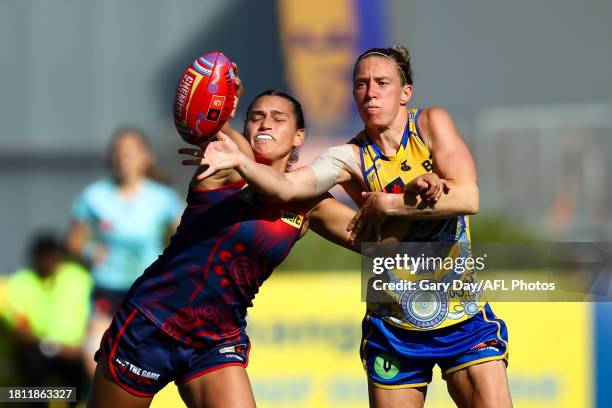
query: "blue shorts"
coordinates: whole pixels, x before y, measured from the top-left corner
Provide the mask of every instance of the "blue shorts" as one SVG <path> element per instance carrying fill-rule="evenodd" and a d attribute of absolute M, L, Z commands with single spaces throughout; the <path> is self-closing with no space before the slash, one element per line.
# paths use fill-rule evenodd
<path fill-rule="evenodd" d="M 363 322 L 363 335 L 360 352 L 363 363 L 369 378 L 375 387 L 390 389 L 418 387 L 426 386 L 432 380 L 433 368 L 436 363 L 440 366 L 443 376 L 469 366 L 492 360 L 508 360 L 508 335 L 505 323 L 494 315 L 487 303 L 474 317 L 449 327 L 427 331 L 420 331 L 403 329 L 385 322 L 376 316 L 367 314 Z"/>
<path fill-rule="evenodd" d="M 100 364 L 105 363 L 115 382 L 131 394 L 142 397 L 151 397 L 172 380 L 178 385 L 207 373 L 229 366 L 247 367 L 250 342 L 244 331 L 237 337 L 203 348 L 187 346 L 166 334 L 134 307 L 124 303 L 102 338 L 101 345 L 94 358 Z"/>

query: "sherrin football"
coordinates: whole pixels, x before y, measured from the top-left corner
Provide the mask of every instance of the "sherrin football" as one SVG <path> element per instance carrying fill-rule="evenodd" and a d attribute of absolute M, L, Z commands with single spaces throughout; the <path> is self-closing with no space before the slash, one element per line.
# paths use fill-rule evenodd
<path fill-rule="evenodd" d="M 218 132 L 228 119 L 234 107 L 235 85 L 234 80 L 235 76 L 231 62 L 225 55 L 219 52 L 212 52 L 197 58 L 184 72 L 181 76 L 177 86 L 173 107 L 173 115 L 176 128 L 183 139 L 188 143 L 198 145 L 208 140 Z"/>

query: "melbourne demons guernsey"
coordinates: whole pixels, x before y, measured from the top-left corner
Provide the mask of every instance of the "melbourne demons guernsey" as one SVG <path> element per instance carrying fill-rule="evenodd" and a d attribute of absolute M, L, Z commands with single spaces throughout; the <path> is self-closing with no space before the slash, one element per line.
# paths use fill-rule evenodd
<path fill-rule="evenodd" d="M 388 290 L 376 296 L 377 301 L 368 301 L 368 312 L 373 314 L 392 324 L 403 328 L 417 330 L 427 330 L 445 327 L 470 318 L 478 312 L 479 308 L 478 300 L 479 296 L 465 291 L 398 291 Z M 432 156 L 419 132 L 417 125 L 420 109 L 408 109 L 408 122 L 399 147 L 394 156 L 387 156 L 362 132 L 349 142 L 358 146 L 362 172 L 366 189 L 370 191 L 380 191 L 390 193 L 403 193 L 407 184 L 416 177 L 433 171 Z M 438 242 L 447 244 L 435 244 L 435 254 L 425 251 L 426 254 L 446 258 L 467 257 L 471 255 L 468 216 L 458 216 L 453 218 L 437 220 L 413 220 L 402 242 Z M 407 280 L 412 281 L 425 280 L 442 282 L 457 279 L 470 281 L 474 279 L 473 270 L 458 275 L 452 270 L 441 268 L 433 269 L 419 271 L 387 270 L 386 274 L 389 281 Z M 412 256 L 421 256 L 420 252 L 407 255 Z"/>
<path fill-rule="evenodd" d="M 278 264 L 285 258 L 300 235 L 303 219 L 303 214 L 288 212 L 264 202 L 260 196 L 248 187 L 243 189 L 244 181 L 218 189 L 210 190 L 190 189 L 187 199 L 187 207 L 182 216 L 180 226 L 162 255 L 154 262 L 134 284 L 127 295 L 128 302 L 137 308 L 166 333 L 187 345 L 200 346 L 230 339 L 242 334 L 246 325 L 246 309 L 252 305 L 252 301 L 260 286 Z"/>

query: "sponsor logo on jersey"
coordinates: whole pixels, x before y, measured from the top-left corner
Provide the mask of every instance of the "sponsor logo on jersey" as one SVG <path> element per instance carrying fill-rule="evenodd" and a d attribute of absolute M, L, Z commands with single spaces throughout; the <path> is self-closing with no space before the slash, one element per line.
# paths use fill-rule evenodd
<path fill-rule="evenodd" d="M 283 211 L 281 216 L 281 220 L 286 223 L 296 228 L 301 228 L 303 221 L 304 216 L 287 211 Z"/>
<path fill-rule="evenodd" d="M 228 346 L 219 349 L 219 353 L 223 354 L 224 358 L 231 359 L 241 361 L 245 361 L 246 357 L 245 358 L 244 354 L 247 348 L 243 343 L 238 345 Z"/>
<path fill-rule="evenodd" d="M 404 192 L 405 188 L 405 184 L 401 178 L 402 177 L 398 177 L 386 185 L 385 190 L 386 192 L 390 193 L 399 194 Z"/>
<path fill-rule="evenodd" d="M 158 380 L 161 374 L 146 370 L 135 365 L 125 360 L 116 357 L 114 361 L 120 367 L 118 367 L 121 372 L 124 373 L 128 372 L 134 375 L 142 378 L 154 380 Z"/>
<path fill-rule="evenodd" d="M 246 345 L 244 344 L 237 344 L 239 345 L 235 345 L 224 347 L 219 349 L 219 352 L 223 354 L 226 353 L 244 353 L 246 349 Z"/>
<path fill-rule="evenodd" d="M 224 354 L 224 357 L 228 359 L 231 359 L 241 361 L 241 362 L 244 361 L 244 357 L 240 356 L 236 354 L 230 353 L 226 353 L 228 354 Z"/>
<path fill-rule="evenodd" d="M 421 163 L 424 170 L 428 172 L 432 172 L 433 170 L 433 165 L 430 159 L 427 159 Z"/>

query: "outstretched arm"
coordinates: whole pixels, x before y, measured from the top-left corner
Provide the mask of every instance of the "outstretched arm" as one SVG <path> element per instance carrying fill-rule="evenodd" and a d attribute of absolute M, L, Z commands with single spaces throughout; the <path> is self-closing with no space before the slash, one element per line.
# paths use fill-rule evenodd
<path fill-rule="evenodd" d="M 335 199 L 330 194 L 326 194 L 313 208 L 309 219 L 309 228 L 322 237 L 333 243 L 358 253 L 360 252 L 360 246 L 358 242 L 349 242 L 349 233 L 346 227 L 355 214 L 356 211 Z"/>
<path fill-rule="evenodd" d="M 314 198 L 325 192 L 334 185 L 351 179 L 350 173 L 342 167 L 341 163 L 332 163 L 323 155 L 310 166 L 302 167 L 290 172 L 281 172 L 267 165 L 257 163 L 251 158 L 240 152 L 235 143 L 225 135 L 220 132 L 219 140 L 209 144 L 201 160 L 189 160 L 184 162 L 185 164 L 204 165 L 209 167 L 196 178 L 200 180 L 213 176 L 221 170 L 234 169 L 253 187 L 265 195 L 277 201 L 286 202 Z M 324 172 L 320 171 L 321 166 L 332 167 L 331 171 Z M 320 163 L 321 159 L 325 163 Z"/>
<path fill-rule="evenodd" d="M 350 241 L 350 233 L 347 229 L 347 226 L 356 213 L 353 209 L 333 198 L 330 194 L 326 194 L 315 206 L 310 214 L 309 227 L 318 234 L 329 241 L 353 251 L 359 253 L 361 249 L 360 242 L 355 240 Z M 398 222 L 385 224 L 380 237 L 380 242 L 400 242 L 409 227 L 410 220 L 398 220 Z"/>

